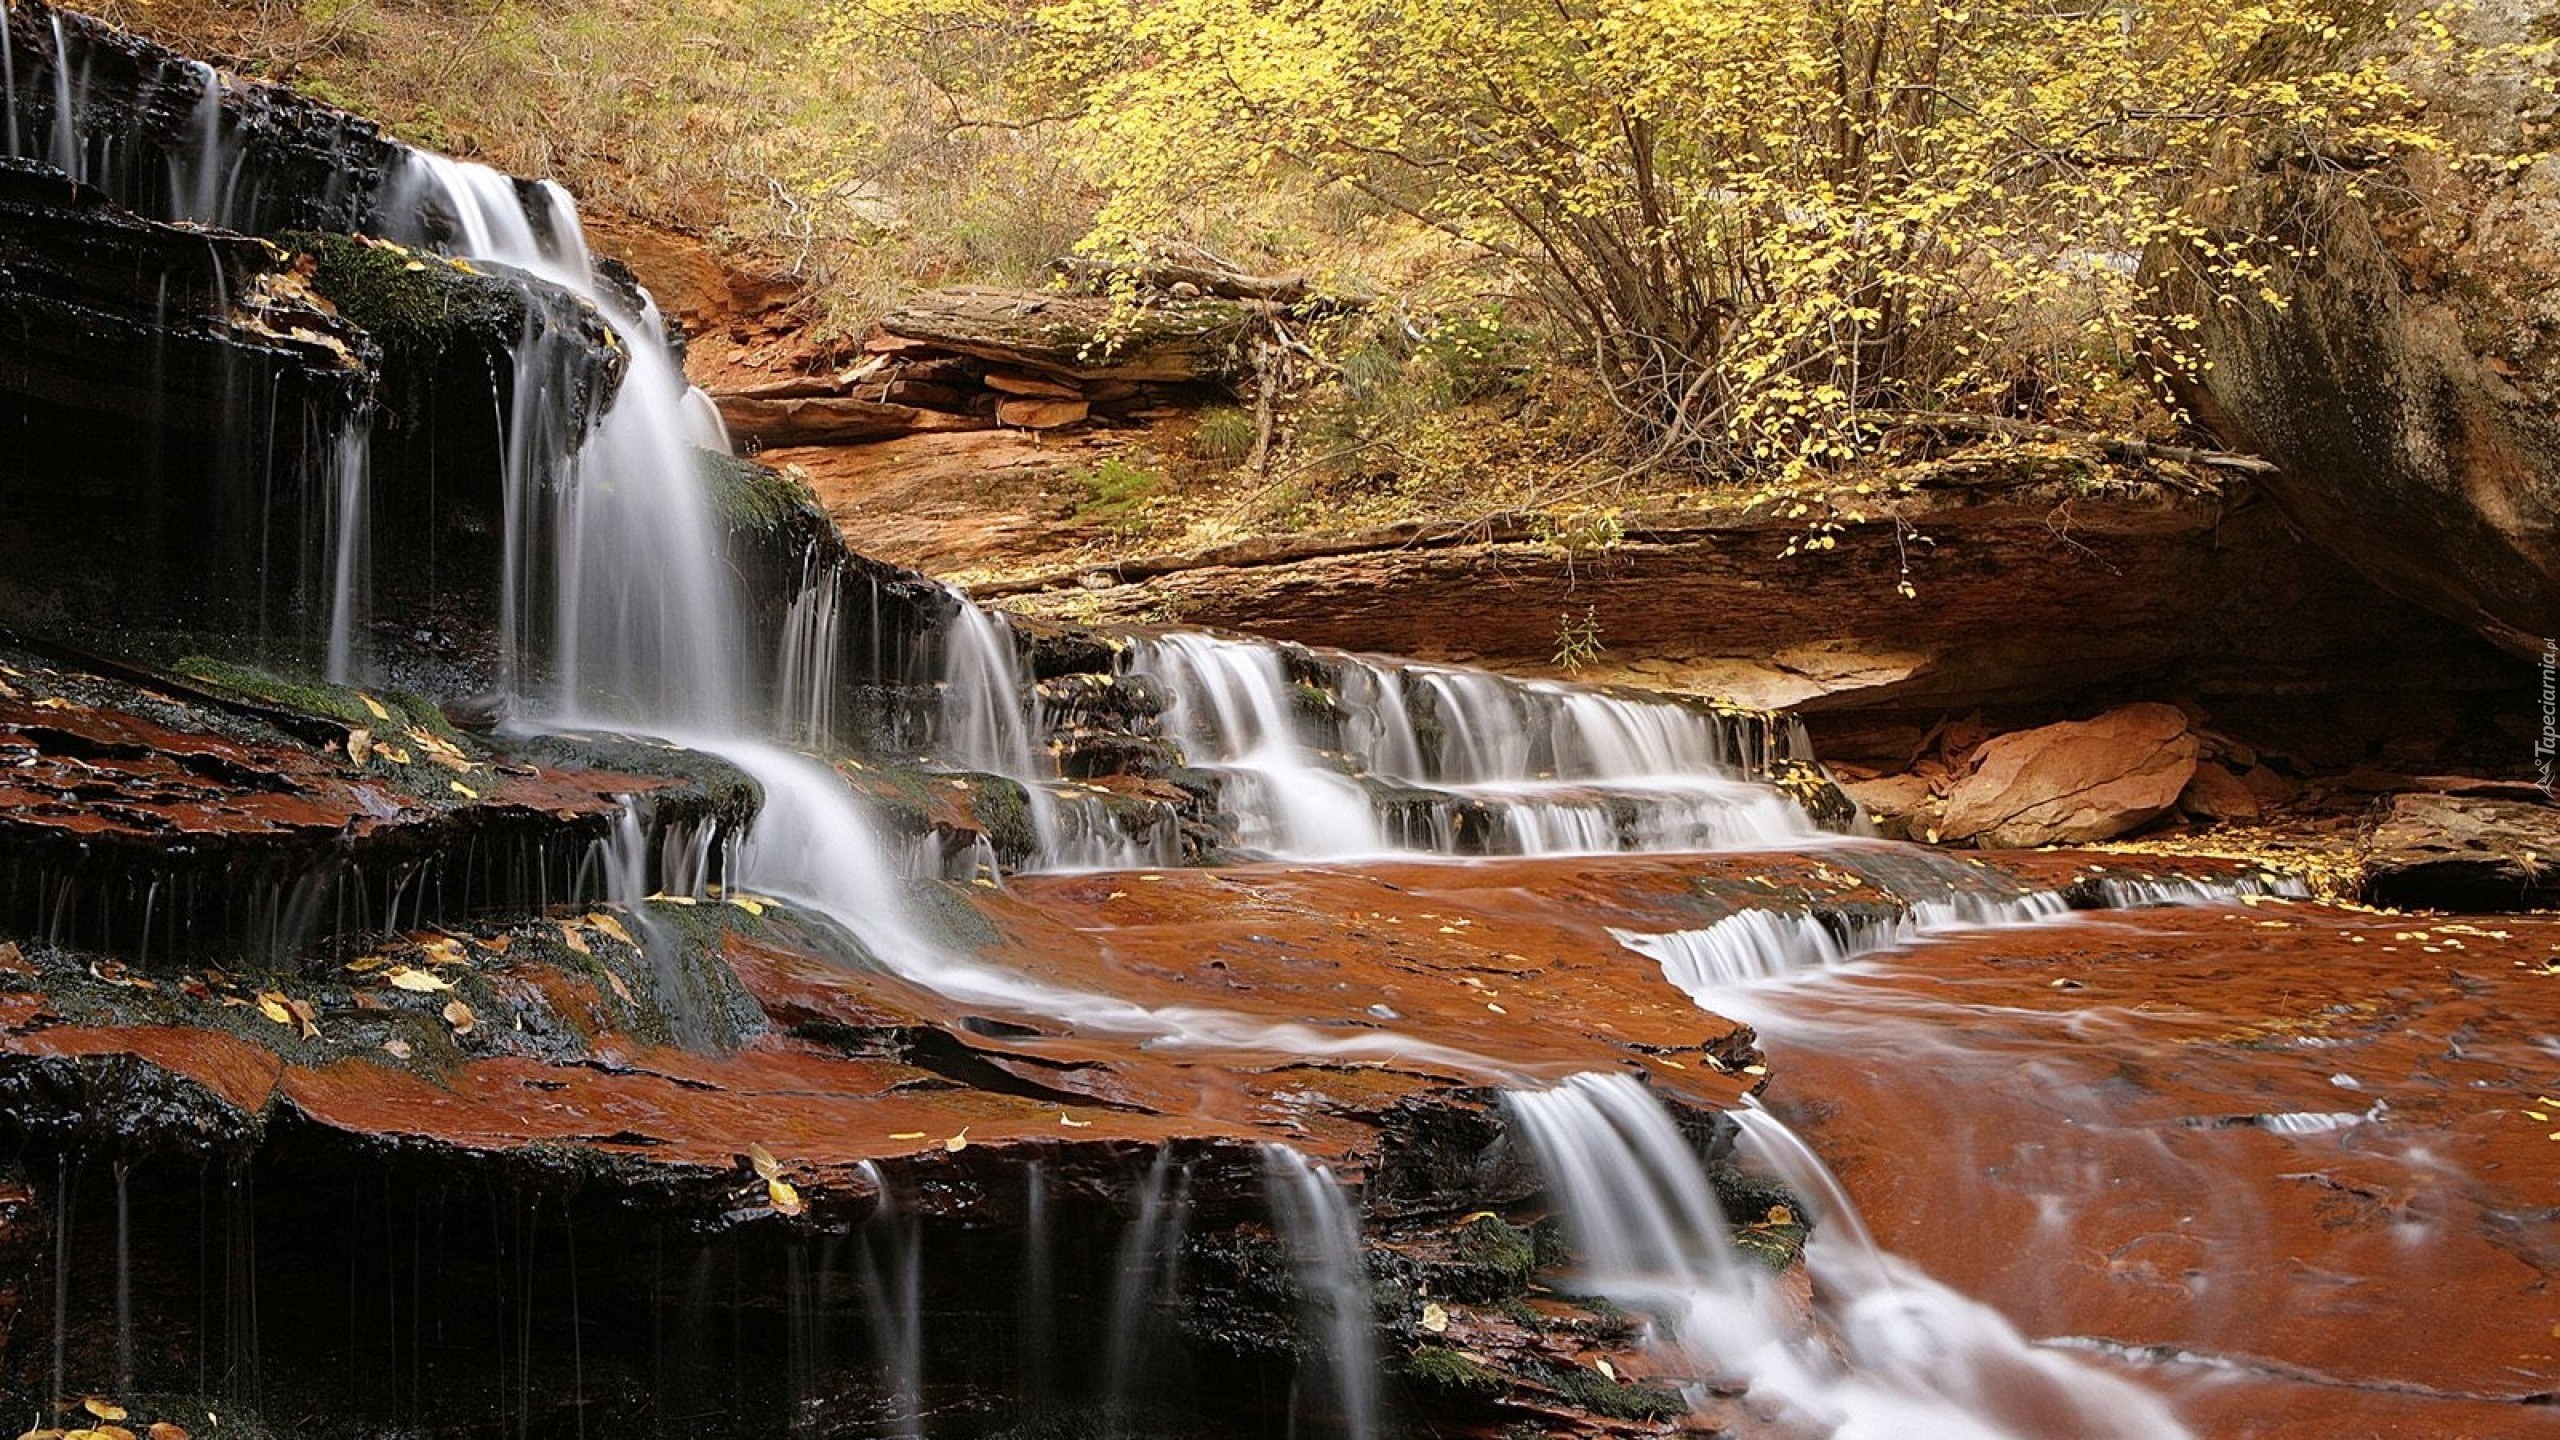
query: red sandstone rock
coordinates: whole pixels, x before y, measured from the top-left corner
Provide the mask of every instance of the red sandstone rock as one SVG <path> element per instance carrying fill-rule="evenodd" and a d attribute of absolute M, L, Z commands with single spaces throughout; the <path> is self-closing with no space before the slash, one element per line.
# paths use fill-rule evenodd
<path fill-rule="evenodd" d="M 2241 777 L 2218 765 L 2200 764 L 2178 803 L 2183 812 L 2200 820 L 2213 821 L 2255 821 L 2261 817 L 2262 808 L 2256 795 Z"/>
<path fill-rule="evenodd" d="M 1082 399 L 1008 398 L 998 402 L 996 416 L 1002 424 L 1029 429 L 1050 429 L 1076 423 L 1088 418 L 1090 406 Z"/>
<path fill-rule="evenodd" d="M 2116 709 L 2087 722 L 2066 722 L 1990 739 L 1976 752 L 1974 769 L 1951 792 L 1939 832 L 1944 840 L 1974 842 L 1986 848 L 2089 842 L 2127 834 L 2170 810 L 2196 773 L 2198 744 L 2183 713 L 2168 704 L 2139 704 Z"/>

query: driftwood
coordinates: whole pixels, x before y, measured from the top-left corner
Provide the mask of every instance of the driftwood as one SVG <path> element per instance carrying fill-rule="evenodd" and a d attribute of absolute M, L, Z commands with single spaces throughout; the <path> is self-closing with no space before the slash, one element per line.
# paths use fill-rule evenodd
<path fill-rule="evenodd" d="M 1078 382 L 1111 380 L 1180 383 L 1226 380 L 1239 372 L 1246 338 L 1262 308 L 1258 304 L 1223 298 L 1159 299 L 1133 309 L 1102 297 L 958 286 L 920 295 L 882 319 L 868 350 L 890 354 L 945 352 L 976 357 L 1007 368 Z"/>

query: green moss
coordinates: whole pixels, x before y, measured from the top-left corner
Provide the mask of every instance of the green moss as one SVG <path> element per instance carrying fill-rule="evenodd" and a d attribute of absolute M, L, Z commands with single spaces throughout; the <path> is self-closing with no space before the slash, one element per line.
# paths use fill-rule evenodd
<path fill-rule="evenodd" d="M 360 690 L 323 681 L 294 678 L 207 656 L 191 655 L 180 658 L 173 666 L 180 675 L 264 704 L 369 729 L 388 735 L 401 726 L 419 728 L 461 748 L 468 744 L 432 699 L 408 690 Z M 388 718 L 375 714 L 365 699 L 370 698 L 391 712 Z"/>
<path fill-rule="evenodd" d="M 783 529 L 818 506 L 814 495 L 807 487 L 782 472 L 747 459 L 709 450 L 696 451 L 698 467 L 710 497 L 723 520 L 734 529 L 767 532 Z"/>
<path fill-rule="evenodd" d="M 1731 1166 L 1718 1166 L 1708 1178 L 1730 1223 L 1733 1243 L 1737 1249 L 1773 1271 L 1784 1271 L 1801 1260 L 1810 1229 L 1802 1202 L 1790 1189 L 1774 1181 Z"/>
<path fill-rule="evenodd" d="M 1503 1381 L 1496 1372 L 1450 1347 L 1433 1345 L 1420 1347 L 1406 1357 L 1401 1367 L 1403 1378 L 1416 1385 L 1444 1391 L 1480 1394 L 1496 1393 L 1503 1388 Z"/>
<path fill-rule="evenodd" d="M 1451 1247 L 1464 1277 L 1453 1277 L 1472 1295 L 1484 1298 L 1517 1294 L 1527 1286 L 1536 1268 L 1537 1254 L 1532 1232 L 1491 1215 L 1480 1215 L 1457 1229 Z"/>
<path fill-rule="evenodd" d="M 972 775 L 971 813 L 1000 856 L 1016 860 L 1033 854 L 1038 848 L 1037 832 L 1033 824 L 1027 792 L 1018 781 L 991 775 Z"/>
<path fill-rule="evenodd" d="M 1595 1414 L 1619 1419 L 1659 1421 L 1676 1419 L 1689 1413 L 1685 1400 L 1670 1391 L 1608 1378 L 1595 1370 L 1574 1369 L 1546 1369 L 1536 1377 L 1574 1406 Z"/>
<path fill-rule="evenodd" d="M 349 236 L 295 232 L 284 241 L 312 258 L 312 287 L 389 351 L 438 355 L 466 335 L 508 344 L 521 334 L 527 318 L 522 294 L 514 285 L 480 274 L 463 263 Z"/>

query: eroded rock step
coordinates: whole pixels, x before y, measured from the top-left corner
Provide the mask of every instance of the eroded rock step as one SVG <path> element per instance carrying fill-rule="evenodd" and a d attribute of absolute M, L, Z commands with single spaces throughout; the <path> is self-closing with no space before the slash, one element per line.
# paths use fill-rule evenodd
<path fill-rule="evenodd" d="M 1147 1410 L 1138 1428 L 1261 1427 L 1312 1351 L 1267 1193 L 1265 1142 L 1286 1142 L 1358 1181 L 1394 1413 L 1480 1435 L 1528 1421 L 1552 1433 L 1606 1433 L 1687 1413 L 1621 1314 L 1573 1295 L 1532 1167 L 1508 1134 L 1493 1088 L 1594 1070 L 1642 1073 L 1713 1151 L 1720 1110 L 1763 1081 L 1750 1031 L 1709 1014 L 1609 941 L 1610 929 L 1695 929 L 1743 908 L 1873 910 L 1959 887 L 1995 896 L 2055 892 L 2092 877 L 2078 856 L 1958 862 L 1890 847 L 1827 854 L 1392 865 L 1364 875 L 1280 866 L 1018 879 L 1008 890 L 948 887 L 944 924 L 981 955 L 1028 975 L 1153 1006 L 1274 1026 L 1267 1047 L 1149 1042 L 954 1002 L 873 969 L 824 926 L 759 896 L 682 896 L 411 932 L 300 976 L 125 968 L 68 950 L 18 945 L 0 1001 L 0 1075 L 18 1159 L 18 1325 L 41 1332 L 54 1275 L 69 1276 L 68 1384 L 420 1428 L 491 1426 L 567 1435 L 583 1422 L 640 1425 L 703 1408 L 836 1435 L 895 1429 L 912 1364 L 936 1434 L 996 1433 L 1043 1411 Z M 1804 1207 L 1737 1173 L 1722 1176 L 1728 1210 L 1776 1265 L 1792 1264 Z M 129 1327 L 143 1342 L 123 1383 L 112 1294 L 129 1281 Z M 12 1384 L 44 1392 L 48 1346 L 17 1345 Z M 129 1261 L 119 1270 L 111 1199 L 122 1169 Z"/>

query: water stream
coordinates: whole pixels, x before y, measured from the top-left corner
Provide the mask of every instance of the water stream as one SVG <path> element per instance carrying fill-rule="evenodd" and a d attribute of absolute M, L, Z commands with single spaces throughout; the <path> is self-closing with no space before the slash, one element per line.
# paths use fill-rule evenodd
<path fill-rule="evenodd" d="M 516 732 L 642 734 L 719 756 L 755 780 L 763 803 L 726 869 L 730 884 L 791 902 L 840 926 L 877 965 L 952 997 L 1164 1046 L 1426 1062 L 1510 1088 L 1504 1103 L 1546 1174 L 1592 1289 L 1651 1320 L 1698 1390 L 1745 1386 L 1747 1405 L 1785 1427 L 1845 1437 L 2173 1437 L 2187 1433 L 2161 1399 L 2081 1355 L 2030 1342 L 2006 1320 L 1877 1248 L 1833 1174 L 1783 1122 L 1758 1108 L 1736 1113 L 1740 1150 L 1816 1209 L 1814 1313 L 1731 1243 L 1699 1154 L 1649 1092 L 1622 1075 L 1527 1086 L 1509 1063 L 1379 1031 L 1268 1023 L 1200 1007 L 1153 1007 L 1023 976 L 961 952 L 910 904 L 904 864 L 823 748 L 835 734 L 843 576 L 812 562 L 773 637 L 756 636 L 707 493 L 699 454 L 727 443 L 686 379 L 653 302 L 602 282 L 567 194 L 434 154 L 404 151 L 369 218 L 387 236 L 534 276 L 591 304 L 612 326 L 629 365 L 616 401 L 590 424 L 576 413 L 565 340 L 528 333 L 507 389 L 500 678 Z M 1240 850 L 1289 860 L 1806 849 L 1833 842 L 1773 780 L 1811 754 L 1795 727 L 1685 702 L 1169 632 L 1133 640 L 1123 670 L 1164 697 L 1163 728 L 1192 766 L 1215 777 Z M 1041 699 L 1010 624 L 959 599 L 936 639 L 935 762 L 1014 781 L 1025 794 L 1034 869 L 1168 866 L 1181 858 L 1171 824 L 1138 821 L 1060 775 Z M 1751 909 L 1701 930 L 1618 937 L 1719 1013 L 1784 1022 L 1763 992 L 1956 932 L 2056 921 L 2059 895 L 1949 895 L 1862 917 Z M 1350 1440 L 1373 1440 L 1383 1423 L 1358 1210 L 1330 1170 L 1283 1146 L 1265 1152 L 1268 1201 L 1319 1345 L 1291 1407 Z M 1161 1313 L 1178 1295 L 1191 1174 L 1167 1150 L 1154 1160 L 1118 1257 L 1102 1381 L 1111 1414 L 1123 1422 L 1144 1406 L 1145 1366 Z M 881 1208 L 857 1239 L 873 1340 L 896 1397 L 881 1433 L 923 1433 L 918 1230 L 881 1182 Z M 366 426 L 333 436 L 327 477 L 325 671 L 342 682 L 365 674 L 371 502 Z M 194 144 L 171 156 L 161 204 L 172 216 L 240 223 L 256 208 L 227 152 L 221 76 L 190 71 Z M 666 955 L 645 897 L 706 884 L 708 834 L 655 851 L 638 809 L 627 809 L 596 860 L 653 957 Z M 75 67 L 56 60 L 43 151 L 66 173 L 114 179 L 113 137 L 84 136 Z M 1029 1175 L 1035 1297 L 1049 1287 L 1048 1196 Z M 2217 898 L 2168 885 L 2109 896 L 2126 905 Z M 18 66 L 3 52 L 11 149 L 22 147 Z M 2330 1117 L 2306 1111 L 2269 1128 L 2324 1129 Z M 680 992 L 678 967 L 662 960 L 659 983 Z M 119 1300 L 119 1363 L 133 1347 Z"/>

